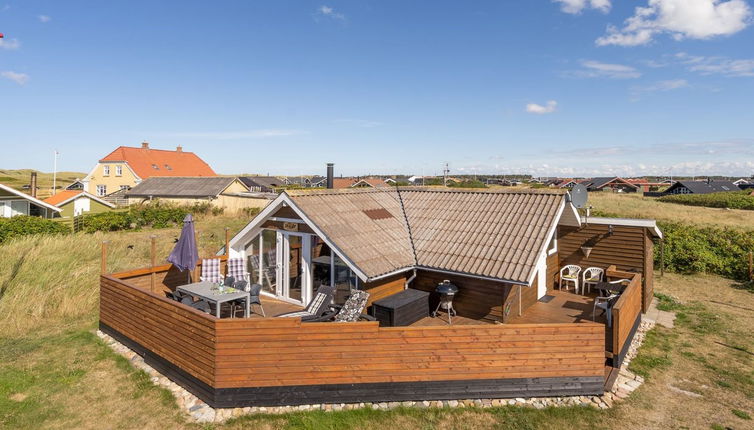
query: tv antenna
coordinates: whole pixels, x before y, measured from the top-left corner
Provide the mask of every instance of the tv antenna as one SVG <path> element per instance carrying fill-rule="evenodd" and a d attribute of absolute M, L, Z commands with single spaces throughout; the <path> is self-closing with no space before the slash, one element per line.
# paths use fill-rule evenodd
<path fill-rule="evenodd" d="M 450 171 L 449 168 L 449 163 L 446 162 L 443 168 L 443 185 L 447 187 L 447 176 Z"/>

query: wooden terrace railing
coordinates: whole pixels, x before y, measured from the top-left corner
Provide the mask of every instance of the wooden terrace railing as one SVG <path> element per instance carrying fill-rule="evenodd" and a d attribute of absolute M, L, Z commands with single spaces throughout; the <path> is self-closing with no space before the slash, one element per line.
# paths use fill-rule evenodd
<path fill-rule="evenodd" d="M 470 326 L 412 327 L 381 327 L 375 322 L 341 323 L 303 323 L 296 318 L 220 319 L 166 298 L 162 289 L 172 289 L 176 280 L 169 267 L 157 267 L 101 276 L 100 328 L 144 356 L 148 363 L 211 405 L 218 407 L 293 405 L 298 404 L 536 396 L 593 395 L 603 393 L 605 325 L 588 322 L 561 324 L 485 324 Z M 153 273 L 160 287 L 151 288 Z"/>

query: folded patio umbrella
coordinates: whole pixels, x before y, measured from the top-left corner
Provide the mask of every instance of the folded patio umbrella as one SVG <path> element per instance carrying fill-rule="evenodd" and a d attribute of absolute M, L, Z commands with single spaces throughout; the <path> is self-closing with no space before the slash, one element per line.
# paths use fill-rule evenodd
<path fill-rule="evenodd" d="M 180 237 L 174 248 L 167 259 L 170 262 L 182 271 L 187 270 L 193 270 L 196 266 L 198 259 L 198 251 L 195 237 L 195 233 L 193 219 L 191 214 L 187 214 L 183 221 L 183 225 Z"/>

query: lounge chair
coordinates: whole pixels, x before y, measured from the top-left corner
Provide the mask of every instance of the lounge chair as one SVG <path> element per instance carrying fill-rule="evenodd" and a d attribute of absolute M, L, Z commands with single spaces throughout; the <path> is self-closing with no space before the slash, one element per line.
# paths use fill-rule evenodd
<path fill-rule="evenodd" d="M 322 285 L 318 289 L 314 297 L 304 310 L 277 315 L 277 317 L 300 317 L 302 321 L 308 321 L 320 318 L 326 314 L 330 309 L 334 296 L 335 289 L 333 287 Z"/>
<path fill-rule="evenodd" d="M 232 276 L 235 281 L 239 281 L 244 280 L 249 282 L 249 273 L 246 269 L 246 261 L 242 258 L 230 258 L 227 262 L 227 276 Z"/>
<path fill-rule="evenodd" d="M 220 269 L 220 259 L 202 259 L 201 272 L 200 280 L 204 282 L 208 282 L 217 283 L 221 282 L 223 278 Z"/>
<path fill-rule="evenodd" d="M 306 322 L 323 322 L 327 321 L 342 322 L 355 322 L 362 320 L 375 321 L 375 318 L 363 313 L 368 303 L 369 293 L 358 290 L 354 290 L 342 306 L 334 305 L 332 309 L 320 318 L 308 320 Z"/>

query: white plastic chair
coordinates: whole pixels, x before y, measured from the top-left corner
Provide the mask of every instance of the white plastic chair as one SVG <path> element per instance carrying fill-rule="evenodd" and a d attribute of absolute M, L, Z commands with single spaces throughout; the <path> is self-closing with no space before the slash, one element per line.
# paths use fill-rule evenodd
<path fill-rule="evenodd" d="M 591 292 L 591 287 L 602 281 L 604 274 L 604 269 L 596 267 L 589 267 L 583 271 L 582 276 L 582 284 L 581 282 L 583 292 L 586 293 L 587 291 Z"/>
<path fill-rule="evenodd" d="M 566 284 L 566 290 L 568 290 L 568 284 L 569 282 L 573 283 L 577 295 L 579 291 L 579 274 L 581 271 L 581 267 L 577 265 L 566 265 L 560 270 L 560 274 L 559 289 L 562 290 L 564 281 Z"/>

